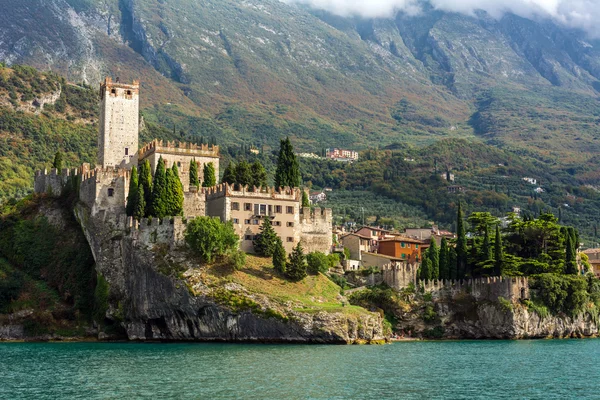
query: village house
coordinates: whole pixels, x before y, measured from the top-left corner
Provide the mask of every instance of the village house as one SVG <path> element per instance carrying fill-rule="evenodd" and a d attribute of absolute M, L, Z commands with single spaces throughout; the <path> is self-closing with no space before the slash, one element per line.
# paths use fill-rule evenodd
<path fill-rule="evenodd" d="M 326 149 L 326 158 L 331 159 L 338 161 L 355 161 L 359 159 L 359 155 L 358 152 L 350 150 L 340 149 L 335 148 L 333 149 Z"/>
<path fill-rule="evenodd" d="M 372 252 L 376 250 L 377 246 L 377 240 L 369 236 L 365 236 L 357 233 L 351 233 L 344 235 L 340 238 L 340 242 L 343 246 L 343 247 L 348 249 L 350 254 L 350 259 L 355 260 L 362 261 L 362 252 Z"/>
<path fill-rule="evenodd" d="M 327 195 L 322 191 L 312 191 L 314 192 L 310 192 L 309 197 L 311 204 L 316 204 L 327 200 Z"/>
<path fill-rule="evenodd" d="M 395 258 L 411 263 L 420 263 L 422 251 L 428 247 L 428 242 L 416 239 L 398 236 L 392 239 L 379 240 L 378 253 L 380 254 Z"/>
<path fill-rule="evenodd" d="M 591 249 L 587 249 L 582 252 L 587 255 L 589 259 L 589 263 L 591 267 L 591 272 L 593 272 L 595 276 L 599 277 L 600 279 L 600 248 L 595 248 Z"/>

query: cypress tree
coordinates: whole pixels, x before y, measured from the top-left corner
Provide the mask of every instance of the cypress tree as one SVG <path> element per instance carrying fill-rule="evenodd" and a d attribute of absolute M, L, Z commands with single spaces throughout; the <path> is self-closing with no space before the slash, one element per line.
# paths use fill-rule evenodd
<path fill-rule="evenodd" d="M 286 273 L 289 279 L 295 281 L 299 281 L 303 279 L 307 276 L 307 270 L 306 259 L 304 254 L 303 249 L 299 242 L 294 249 L 289 257 L 289 262 L 286 266 Z"/>
<path fill-rule="evenodd" d="M 302 190 L 302 207 L 310 207 L 310 202 L 309 197 L 306 191 L 307 190 Z"/>
<path fill-rule="evenodd" d="M 277 237 L 273 254 L 273 265 L 275 270 L 282 274 L 286 273 L 287 256 L 281 239 Z"/>
<path fill-rule="evenodd" d="M 496 276 L 502 276 L 503 253 L 503 249 L 502 238 L 500 233 L 500 229 L 498 225 L 496 225 L 496 232 L 494 246 L 494 260 L 495 272 Z"/>
<path fill-rule="evenodd" d="M 284 139 L 286 140 L 281 140 L 280 145 L 280 149 L 277 166 L 275 177 L 275 187 L 300 187 L 300 175 L 299 164 L 293 151 L 293 147 L 289 138 Z"/>
<path fill-rule="evenodd" d="M 190 164 L 189 177 L 189 185 L 198 188 L 200 183 L 199 184 L 198 170 L 198 166 L 195 160 L 195 158 L 194 157 Z"/>
<path fill-rule="evenodd" d="M 577 270 L 576 257 L 574 249 L 573 240 L 573 236 L 569 230 L 573 228 L 568 228 L 566 236 L 566 246 L 565 269 L 566 274 L 576 275 L 578 271 Z"/>
<path fill-rule="evenodd" d="M 126 214 L 129 216 L 133 216 L 136 205 L 138 196 L 139 189 L 138 187 L 139 185 L 137 168 L 134 165 L 131 171 L 128 198 L 127 196 Z"/>
<path fill-rule="evenodd" d="M 422 256 L 421 266 L 419 272 L 420 279 L 423 281 L 428 281 L 432 279 L 431 262 L 429 259 L 427 252 L 426 254 L 425 252 Z"/>
<path fill-rule="evenodd" d="M 59 173 L 60 173 L 62 169 L 63 157 L 61 152 L 59 151 L 58 150 L 55 154 L 52 166 L 53 166 L 53 168 L 57 169 Z"/>
<path fill-rule="evenodd" d="M 183 206 L 184 198 L 183 187 L 179 175 L 178 168 L 175 163 L 171 169 L 166 171 L 167 183 L 166 211 L 166 215 L 171 216 L 178 216 L 183 214 Z"/>
<path fill-rule="evenodd" d="M 458 266 L 457 258 L 457 254 L 455 248 L 449 245 L 448 250 L 448 255 L 449 275 L 449 279 L 454 280 L 460 279 L 458 277 L 457 265 Z"/>
<path fill-rule="evenodd" d="M 236 177 L 235 183 L 242 186 L 249 185 L 253 184 L 253 178 L 251 169 L 250 165 L 247 161 L 243 160 L 237 164 L 235 172 L 235 179 Z"/>
<path fill-rule="evenodd" d="M 146 208 L 144 188 L 143 186 L 139 186 L 138 191 L 138 195 L 136 198 L 135 206 L 133 212 L 133 217 L 138 220 L 142 219 L 146 214 Z"/>
<path fill-rule="evenodd" d="M 267 177 L 267 173 L 263 165 L 259 161 L 255 161 L 251 166 L 252 181 L 251 185 L 258 188 L 262 187 L 264 188 L 268 187 Z"/>
<path fill-rule="evenodd" d="M 492 249 L 490 241 L 489 233 L 489 229 L 487 225 L 485 227 L 484 234 L 484 238 L 481 251 L 481 258 L 483 262 L 488 261 L 493 259 Z"/>
<path fill-rule="evenodd" d="M 447 241 L 444 236 L 441 241 L 440 249 L 439 254 L 439 279 L 450 279 L 449 256 L 448 249 L 448 245 Z"/>
<path fill-rule="evenodd" d="M 204 164 L 203 171 L 203 182 L 202 186 L 205 187 L 212 187 L 216 186 L 216 175 L 214 166 L 215 165 L 211 162 Z"/>
<path fill-rule="evenodd" d="M 152 182 L 152 172 L 150 164 L 148 160 L 145 160 L 141 165 L 139 170 L 138 177 L 138 186 L 139 188 L 143 187 L 144 198 L 145 208 L 145 215 L 146 217 L 150 215 L 151 210 L 150 210 L 152 202 L 152 191 L 153 187 Z"/>
<path fill-rule="evenodd" d="M 152 196 L 152 200 L 150 208 L 150 215 L 163 219 L 166 215 L 167 209 L 166 202 L 168 189 L 167 176 L 163 159 L 160 157 L 157 165 L 153 183 Z"/>
<path fill-rule="evenodd" d="M 228 165 L 225 170 L 222 179 L 222 183 L 226 183 L 231 185 L 236 183 L 236 167 L 234 162 L 233 161 L 228 164 Z"/>
<path fill-rule="evenodd" d="M 465 231 L 462 210 L 461 205 L 459 202 L 457 213 L 457 244 L 456 248 L 457 260 L 457 275 L 458 279 L 464 279 L 467 272 L 467 243 Z"/>
<path fill-rule="evenodd" d="M 429 261 L 429 268 L 431 272 L 431 279 L 436 280 L 440 278 L 439 254 L 437 244 L 434 237 L 432 237 L 430 242 L 430 246 L 427 252 L 427 258 Z"/>
<path fill-rule="evenodd" d="M 254 249 L 256 253 L 261 256 L 269 257 L 273 256 L 275 250 L 276 244 L 278 237 L 273 228 L 269 217 L 264 218 L 262 226 L 260 228 L 260 233 L 256 237 L 253 242 Z"/>

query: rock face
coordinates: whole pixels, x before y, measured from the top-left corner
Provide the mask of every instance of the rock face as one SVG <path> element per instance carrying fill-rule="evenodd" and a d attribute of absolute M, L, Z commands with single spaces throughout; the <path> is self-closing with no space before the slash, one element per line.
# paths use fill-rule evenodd
<path fill-rule="evenodd" d="M 412 302 L 409 310 L 401 315 L 398 327 L 413 336 L 420 336 L 453 339 L 518 339 L 586 337 L 596 337 L 600 334 L 598 324 L 594 322 L 589 314 L 580 315 L 574 318 L 564 315 L 549 315 L 542 317 L 537 313 L 530 310 L 518 301 L 506 302 L 483 300 L 478 300 L 464 293 L 451 299 L 438 298 L 430 302 L 423 302 L 419 299 Z M 435 312 L 435 316 L 425 323 L 423 316 L 428 306 Z"/>
<path fill-rule="evenodd" d="M 184 280 L 169 276 L 156 270 L 165 264 L 165 255 L 172 252 L 167 249 L 150 249 L 142 243 L 138 243 L 118 230 L 108 221 L 100 221 L 91 217 L 85 206 L 77 206 L 76 215 L 82 226 L 95 258 L 97 271 L 107 280 L 110 288 L 110 306 L 106 317 L 120 324 L 129 340 L 246 341 L 337 343 L 384 340 L 381 315 L 366 313 L 356 316 L 333 312 L 305 313 L 297 312 L 290 318 L 283 319 L 261 315 L 248 311 L 233 312 L 205 295 L 193 295 Z M 178 260 L 185 265 L 185 256 Z M 184 268 L 193 270 L 187 263 Z"/>

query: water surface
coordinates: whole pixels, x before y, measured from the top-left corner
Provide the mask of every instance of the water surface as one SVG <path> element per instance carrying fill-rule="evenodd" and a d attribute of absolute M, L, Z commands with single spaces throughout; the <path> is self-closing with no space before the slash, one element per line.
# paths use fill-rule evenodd
<path fill-rule="evenodd" d="M 118 398 L 223 399 L 432 399 L 600 399 L 600 340 L 556 340 L 552 341 L 472 341 L 450 342 L 406 342 L 380 346 L 241 345 L 231 344 L 35 343 L 0 343 L 0 399 L 114 399 Z"/>

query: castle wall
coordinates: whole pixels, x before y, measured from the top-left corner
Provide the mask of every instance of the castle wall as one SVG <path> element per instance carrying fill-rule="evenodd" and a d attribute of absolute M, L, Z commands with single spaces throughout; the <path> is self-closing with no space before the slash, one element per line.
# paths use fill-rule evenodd
<path fill-rule="evenodd" d="M 200 191 L 196 190 L 192 192 L 188 191 L 184 193 L 184 201 L 183 206 L 184 216 L 187 218 L 193 218 L 206 215 L 206 197 L 205 193 L 204 188 L 200 188 Z"/>
<path fill-rule="evenodd" d="M 38 194 L 48 194 L 56 197 L 60 196 L 68 180 L 70 175 L 77 175 L 77 170 L 62 169 L 62 171 L 52 168 L 49 173 L 47 170 L 40 171 L 36 171 L 34 179 L 34 192 Z"/>
<path fill-rule="evenodd" d="M 151 247 L 158 245 L 162 245 L 170 247 L 176 247 L 185 245 L 185 233 L 187 221 L 180 217 L 176 217 L 160 219 L 156 218 L 151 219 L 145 218 L 137 221 L 130 217 L 123 215 L 119 218 L 119 223 L 118 227 L 129 237 L 133 239 L 134 246 Z"/>
<path fill-rule="evenodd" d="M 317 251 L 329 254 L 333 245 L 332 218 L 332 210 L 319 208 L 312 210 L 308 207 L 304 207 L 299 216 L 300 222 L 299 229 L 296 230 L 296 234 L 301 243 L 305 253 Z"/>
<path fill-rule="evenodd" d="M 506 300 L 515 301 L 522 299 L 529 299 L 530 293 L 529 289 L 528 278 L 522 277 L 489 277 L 487 278 L 480 278 L 461 281 L 430 281 L 420 283 L 426 292 L 431 292 L 434 298 L 446 298 L 450 299 L 461 293 L 467 293 L 473 297 L 478 301 L 487 301 L 496 302 L 500 296 Z"/>
<path fill-rule="evenodd" d="M 392 264 L 382 267 L 381 272 L 383 276 L 383 281 L 392 288 L 398 290 L 408 287 L 411 283 L 416 285 L 417 281 L 417 273 L 419 266 L 418 264 L 400 263 Z"/>
<path fill-rule="evenodd" d="M 137 163 L 138 140 L 139 130 L 139 82 L 135 82 L 131 85 L 114 82 L 109 78 L 105 79 L 100 88 L 101 102 L 99 120 L 98 163 L 102 168 L 122 166 L 128 168 Z"/>
<path fill-rule="evenodd" d="M 125 213 L 125 209 L 129 186 L 130 170 L 106 168 L 108 169 L 98 169 L 90 171 L 82 175 L 79 193 L 80 200 L 90 207 L 94 216 L 103 212 L 106 216 L 117 217 Z"/>

